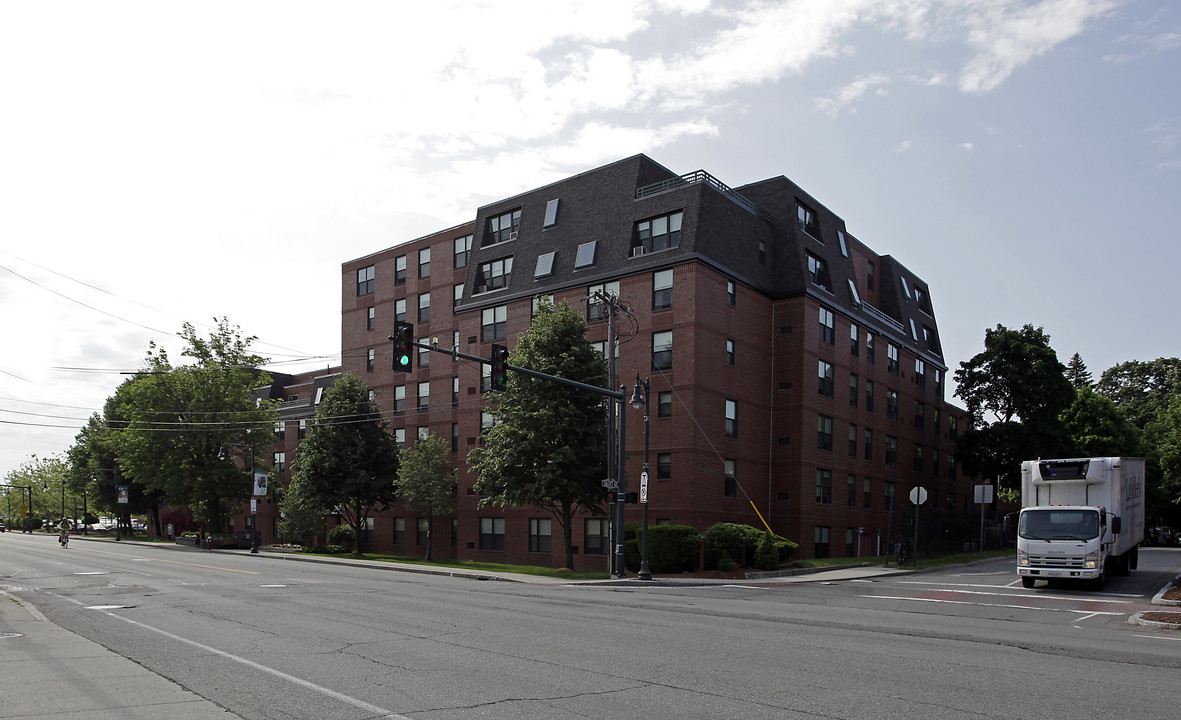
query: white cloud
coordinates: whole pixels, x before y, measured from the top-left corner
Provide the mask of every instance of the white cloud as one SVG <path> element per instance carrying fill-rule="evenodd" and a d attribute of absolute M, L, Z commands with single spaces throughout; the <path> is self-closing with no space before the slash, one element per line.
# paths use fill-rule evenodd
<path fill-rule="evenodd" d="M 978 52 L 967 64 L 960 75 L 959 86 L 962 91 L 973 93 L 992 91 L 1019 66 L 1082 32 L 1087 24 L 1109 12 L 1116 4 L 1111 0 L 1043 0 L 1031 7 L 1002 0 L 956 0 L 948 4 L 953 8 L 963 8 L 968 11 L 964 21 L 969 30 L 968 44 Z"/>
<path fill-rule="evenodd" d="M 839 117 L 842 112 L 856 112 L 856 108 L 850 109 L 851 104 L 858 99 L 871 88 L 878 86 L 876 93 L 880 95 L 885 93 L 884 88 L 879 87 L 889 82 L 889 78 L 881 73 L 860 76 L 840 90 L 834 98 L 822 98 L 814 100 L 816 107 L 833 118 Z"/>

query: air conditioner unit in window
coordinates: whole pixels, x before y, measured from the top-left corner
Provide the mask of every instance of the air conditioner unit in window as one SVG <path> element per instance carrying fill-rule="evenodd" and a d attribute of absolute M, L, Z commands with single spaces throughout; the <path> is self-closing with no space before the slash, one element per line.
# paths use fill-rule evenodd
<path fill-rule="evenodd" d="M 518 232 L 516 231 L 511 231 L 508 236 L 508 240 L 516 240 L 518 236 Z"/>
<path fill-rule="evenodd" d="M 632 249 L 632 257 L 640 256 L 648 252 L 647 248 L 643 246 L 637 246 Z"/>

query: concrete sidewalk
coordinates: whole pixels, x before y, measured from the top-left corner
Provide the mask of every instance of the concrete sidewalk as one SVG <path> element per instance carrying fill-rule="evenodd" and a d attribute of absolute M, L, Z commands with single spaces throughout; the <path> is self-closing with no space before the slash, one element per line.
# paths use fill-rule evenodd
<path fill-rule="evenodd" d="M 4 591 L 0 592 L 0 718 L 44 718 L 67 719 L 119 718 L 123 720 L 157 720 L 168 717 L 202 720 L 230 720 L 238 716 L 125 658 L 58 626 L 45 618 L 34 606 Z"/>

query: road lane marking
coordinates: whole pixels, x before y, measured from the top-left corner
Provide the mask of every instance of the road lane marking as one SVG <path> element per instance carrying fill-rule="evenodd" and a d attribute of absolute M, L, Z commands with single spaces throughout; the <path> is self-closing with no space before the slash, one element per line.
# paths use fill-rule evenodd
<path fill-rule="evenodd" d="M 1103 598 L 1090 601 L 1098 602 L 1119 603 L 1127 603 L 1131 601 L 1123 600 L 1109 600 L 1104 598 L 1144 598 L 1144 595 L 1132 594 L 1102 593 L 1091 593 L 1084 596 L 1063 596 L 1047 595 L 1042 593 L 1032 594 L 1027 593 L 1016 595 L 1012 593 L 993 593 L 1007 596 L 1036 597 L 1049 599 L 1072 600 L 1086 601 L 1092 598 Z M 996 585 L 982 584 L 953 583 L 925 582 L 921 581 L 899 581 L 899 584 L 917 585 L 938 588 L 986 588 L 997 589 Z"/>
<path fill-rule="evenodd" d="M 982 603 L 958 600 L 910 597 L 904 596 L 889 596 L 859 595 L 863 598 L 900 600 L 944 604 L 965 605 L 981 607 L 990 607 L 1027 610 L 1045 612 L 1061 612 L 1079 614 L 1085 614 L 1091 617 L 1098 615 L 1115 616 L 1122 616 L 1128 614 L 1123 612 L 1080 610 L 1061 608 L 1047 608 L 1022 605 L 994 603 Z"/>
<path fill-rule="evenodd" d="M 190 567 L 194 567 L 235 573 L 256 575 L 260 572 L 234 569 L 198 563 L 190 563 L 164 559 L 160 558 L 150 558 L 142 556 L 136 556 L 123 553 L 100 550 L 92 548 L 82 548 L 84 551 L 89 552 L 109 555 L 136 560 L 149 560 L 153 562 L 157 562 Z"/>

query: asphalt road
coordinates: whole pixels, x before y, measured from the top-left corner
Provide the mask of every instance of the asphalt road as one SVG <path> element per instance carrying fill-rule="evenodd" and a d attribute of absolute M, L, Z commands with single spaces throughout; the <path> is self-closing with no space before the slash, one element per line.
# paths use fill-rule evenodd
<path fill-rule="evenodd" d="M 1010 561 L 867 581 L 732 584 L 703 587 L 538 585 L 492 582 L 286 561 L 269 556 L 206 553 L 182 547 L 76 542 L 63 551 L 51 536 L 0 536 L 0 587 L 36 605 L 50 620 L 139 663 L 245 718 L 625 718 L 987 718 L 1172 717 L 1181 661 L 1181 633 L 1134 626 L 1126 620 L 1181 569 L 1181 550 L 1152 548 L 1141 552 L 1141 569 L 1128 578 L 1113 578 L 1103 594 L 1068 588 L 1020 588 Z"/>

